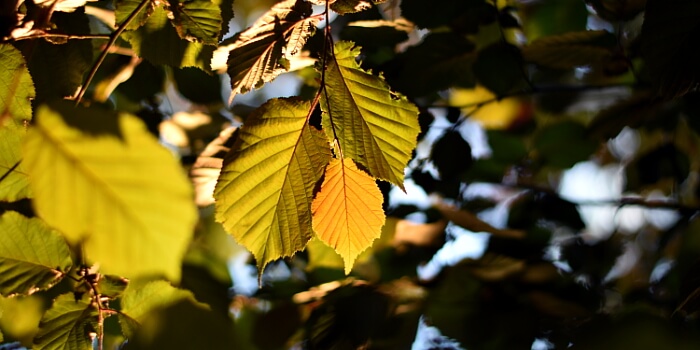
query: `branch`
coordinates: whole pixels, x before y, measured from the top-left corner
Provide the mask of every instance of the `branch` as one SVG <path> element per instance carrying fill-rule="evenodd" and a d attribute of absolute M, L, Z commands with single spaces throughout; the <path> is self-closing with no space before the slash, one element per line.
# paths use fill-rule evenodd
<path fill-rule="evenodd" d="M 110 38 L 105 47 L 90 71 L 86 80 L 76 97 L 75 102 L 76 107 L 80 103 L 87 89 L 107 55 L 109 54 L 109 50 L 116 42 L 116 41 L 126 28 L 143 9 L 149 4 L 151 0 L 143 0 L 138 6 L 120 26 L 110 36 Z"/>
<path fill-rule="evenodd" d="M 35 34 L 29 34 L 12 38 L 15 41 L 28 40 L 42 38 L 51 38 L 71 40 L 103 39 L 104 40 L 112 38 L 110 35 L 102 34 L 77 35 L 57 33 L 40 32 Z"/>

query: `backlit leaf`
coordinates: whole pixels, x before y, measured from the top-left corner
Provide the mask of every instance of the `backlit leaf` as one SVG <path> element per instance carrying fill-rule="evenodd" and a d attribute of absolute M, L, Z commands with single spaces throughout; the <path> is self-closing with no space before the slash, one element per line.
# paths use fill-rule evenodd
<path fill-rule="evenodd" d="M 181 38 L 189 41 L 200 42 L 209 45 L 217 45 L 222 22 L 221 11 L 218 5 L 209 0 L 170 0 L 170 9 L 173 14 L 173 23 L 177 32 Z"/>
<path fill-rule="evenodd" d="M 267 263 L 282 257 L 288 257 L 303 249 L 312 235 L 311 216 L 311 200 L 314 188 L 321 176 L 330 156 L 330 148 L 324 135 L 306 123 L 310 110 L 310 103 L 295 99 L 273 99 L 262 106 L 248 117 L 231 152 L 226 156 L 221 174 L 214 193 L 216 200 L 216 218 L 235 239 L 253 253 L 261 271 Z"/>
<path fill-rule="evenodd" d="M 3 277 L 0 281 L 0 294 L 7 296 L 15 294 L 31 294 L 38 291 L 47 289 L 59 282 L 69 270 L 72 264 L 70 253 L 65 240 L 38 218 L 27 218 L 15 212 L 7 211 L 0 218 L 0 260 L 0 273 Z"/>
<path fill-rule="evenodd" d="M 420 128 L 418 122 L 418 109 L 404 97 L 391 92 L 383 79 L 361 69 L 355 59 L 360 53 L 360 48 L 355 46 L 350 42 L 339 42 L 334 46 L 335 57 L 328 62 L 326 81 L 327 94 L 322 94 L 321 103 L 323 114 L 323 126 L 329 138 L 334 140 L 337 136 L 344 157 L 351 158 L 361 165 L 367 168 L 370 174 L 376 177 L 393 183 L 403 188 L 404 170 L 414 148 Z"/>
<path fill-rule="evenodd" d="M 226 48 L 230 50 L 228 61 L 228 73 L 231 78 L 232 93 L 231 100 L 237 93 L 244 93 L 252 89 L 261 87 L 265 82 L 269 82 L 289 68 L 282 62 L 296 55 L 315 29 L 318 19 L 309 17 L 312 12 L 311 4 L 302 0 L 285 0 L 275 5 L 251 26 L 236 36 L 233 43 Z"/>
<path fill-rule="evenodd" d="M 0 128 L 4 125 L 7 119 L 12 119 L 16 121 L 30 120 L 32 111 L 31 106 L 31 101 L 35 96 L 35 92 L 33 82 L 21 52 L 9 44 L 0 44 L 0 66 L 4 67 L 0 72 L 0 84 L 3 88 L 0 92 Z"/>
<path fill-rule="evenodd" d="M 587 65 L 599 62 L 612 56 L 612 49 L 615 44 L 615 39 L 609 32 L 602 30 L 594 31 L 572 32 L 559 35 L 543 37 L 526 46 L 522 50 L 522 54 L 525 61 L 532 62 L 540 65 L 557 69 L 570 69 L 579 66 Z"/>
<path fill-rule="evenodd" d="M 92 350 L 92 340 L 90 334 L 97 329 L 98 315 L 98 310 L 92 303 L 89 293 L 84 293 L 81 298 L 77 298 L 73 292 L 61 295 L 55 299 L 51 308 L 44 314 L 39 325 L 39 331 L 34 340 L 34 349 L 40 350 L 44 349 L 49 350 L 57 349 L 64 350 Z"/>
<path fill-rule="evenodd" d="M 186 67 L 197 67 L 206 71 L 210 71 L 210 63 L 215 47 L 203 43 L 191 42 L 181 38 L 176 30 L 170 22 L 167 11 L 161 6 L 154 9 L 152 14 L 147 19 L 144 25 L 135 30 L 125 31 L 122 35 L 131 45 L 137 55 L 146 59 L 155 64 L 161 64 L 179 68 Z"/>
<path fill-rule="evenodd" d="M 352 160 L 347 158 L 343 160 L 337 159 L 332 160 L 326 170 L 323 183 L 320 190 L 312 204 L 314 230 L 319 238 L 338 252 L 344 260 L 346 275 L 350 272 L 357 256 L 363 251 L 372 245 L 373 241 L 381 236 L 381 229 L 385 222 L 385 217 L 382 206 L 383 197 L 373 178 L 358 168 Z"/>
<path fill-rule="evenodd" d="M 37 122 L 27 135 L 24 145 L 24 162 L 30 175 L 32 189 L 37 195 L 34 203 L 38 214 L 52 226 L 60 230 L 71 243 L 84 243 L 84 251 L 88 260 L 99 263 L 101 272 L 129 277 L 141 274 L 162 274 L 173 280 L 179 280 L 181 260 L 191 236 L 197 214 L 191 202 L 191 188 L 176 159 L 152 137 L 143 123 L 136 117 L 95 108 L 85 109 L 73 108 L 68 104 L 57 104 L 50 106 L 41 106 L 37 112 Z"/>
<path fill-rule="evenodd" d="M 116 20 L 116 25 L 118 26 L 122 25 L 125 21 L 139 6 L 144 0 L 117 0 L 115 12 Z M 151 1 L 148 5 L 138 13 L 134 19 L 127 25 L 126 30 L 133 30 L 137 29 L 145 24 L 149 17 L 153 12 L 155 5 L 155 1 Z"/>

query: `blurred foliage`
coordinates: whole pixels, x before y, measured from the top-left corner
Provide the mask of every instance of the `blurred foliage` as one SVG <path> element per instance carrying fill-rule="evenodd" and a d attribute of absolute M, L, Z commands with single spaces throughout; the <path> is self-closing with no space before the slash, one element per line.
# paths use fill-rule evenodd
<path fill-rule="evenodd" d="M 600 349 L 697 349 L 700 345 L 700 84 L 699 62 L 700 2 L 680 0 L 448 0 L 437 2 L 418 0 L 293 0 L 279 1 L 182 0 L 10 1 L 1 3 L 0 9 L 0 98 L 0 348 L 75 349 L 460 349 Z M 335 231 L 326 224 L 323 242 L 311 227 L 311 203 L 334 172 L 326 172 L 326 161 L 296 199 L 294 185 L 285 190 L 293 200 L 274 212 L 294 212 L 307 205 L 309 220 L 304 242 L 289 242 L 281 260 L 266 237 L 224 228 L 213 207 L 233 197 L 213 194 L 221 173 L 268 133 L 290 131 L 262 116 L 287 114 L 291 101 L 297 101 L 296 121 L 311 140 L 333 139 L 332 154 L 356 158 L 358 172 L 377 200 L 383 196 L 386 222 L 368 249 L 352 248 L 354 266 L 329 245 Z M 266 200 L 258 173 L 250 173 L 250 183 L 229 190 L 244 199 Z M 344 135 L 333 135 L 340 114 L 368 123 L 343 125 Z M 396 155 L 385 169 L 371 160 L 384 153 Z M 258 249 L 257 262 L 242 245 L 252 241 Z M 255 266 L 267 265 L 266 273 L 255 276 Z M 264 104 L 272 97 L 302 96 Z M 411 153 L 410 144 L 418 131 L 418 147 Z M 351 218 L 366 219 L 367 207 Z M 175 189 L 161 187 L 173 182 L 183 184 Z M 193 186 L 183 185 L 186 172 Z M 168 210 L 183 214 L 158 216 Z M 200 219 L 192 223 L 196 205 Z"/>

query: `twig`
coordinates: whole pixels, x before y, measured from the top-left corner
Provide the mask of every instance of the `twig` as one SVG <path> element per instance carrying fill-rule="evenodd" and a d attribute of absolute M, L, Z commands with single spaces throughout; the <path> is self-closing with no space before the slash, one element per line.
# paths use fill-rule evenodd
<path fill-rule="evenodd" d="M 110 36 L 110 38 L 101 54 L 91 69 L 85 82 L 76 97 L 75 102 L 76 107 L 80 103 L 87 89 L 107 55 L 109 54 L 109 50 L 116 42 L 116 41 L 126 28 L 143 9 L 149 4 L 151 0 L 143 0 L 138 6 L 129 16 Z"/>
<path fill-rule="evenodd" d="M 15 41 L 28 40 L 42 38 L 53 38 L 71 40 L 77 40 L 98 39 L 102 39 L 106 40 L 111 38 L 111 36 L 106 34 L 99 34 L 77 35 L 57 33 L 48 33 L 44 32 L 44 33 L 25 35 L 27 36 L 20 36 L 12 39 Z"/>

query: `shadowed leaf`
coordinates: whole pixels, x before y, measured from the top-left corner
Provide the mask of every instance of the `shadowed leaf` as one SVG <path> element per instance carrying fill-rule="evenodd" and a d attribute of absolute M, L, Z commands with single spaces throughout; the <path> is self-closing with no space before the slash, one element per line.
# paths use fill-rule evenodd
<path fill-rule="evenodd" d="M 173 18 L 172 22 L 180 38 L 190 41 L 197 42 L 201 42 L 207 45 L 217 45 L 222 22 L 221 11 L 218 5 L 209 0 L 170 0 L 170 9 L 173 14 Z"/>
<path fill-rule="evenodd" d="M 579 66 L 587 65 L 600 62 L 613 56 L 612 50 L 616 42 L 614 37 L 606 31 L 602 30 L 596 31 L 572 32 L 559 35 L 543 37 L 526 46 L 522 50 L 523 60 L 544 66 L 557 69 L 570 69 Z"/>
<path fill-rule="evenodd" d="M 314 188 L 321 176 L 330 156 L 330 148 L 323 134 L 306 123 L 310 110 L 310 103 L 295 99 L 273 99 L 262 106 L 247 118 L 235 144 L 227 155 L 214 194 L 216 201 L 216 218 L 235 239 L 253 253 L 261 272 L 268 263 L 283 257 L 289 257 L 304 248 L 312 235 L 311 218 L 311 201 Z"/>
<path fill-rule="evenodd" d="M 38 218 L 29 219 L 15 212 L 7 211 L 0 218 L 0 260 L 0 273 L 3 277 L 0 281 L 0 294 L 7 296 L 15 294 L 32 294 L 38 291 L 47 289 L 59 282 L 71 268 L 72 263 L 68 246 L 63 238 Z"/>
<path fill-rule="evenodd" d="M 357 256 L 363 251 L 371 246 L 372 242 L 381 235 L 381 229 L 385 222 L 385 217 L 382 207 L 383 197 L 376 184 L 372 178 L 357 167 L 351 159 L 334 159 L 327 167 L 321 189 L 314 200 L 312 205 L 314 230 L 319 238 L 338 252 L 344 260 L 346 275 L 350 272 Z"/>

